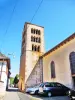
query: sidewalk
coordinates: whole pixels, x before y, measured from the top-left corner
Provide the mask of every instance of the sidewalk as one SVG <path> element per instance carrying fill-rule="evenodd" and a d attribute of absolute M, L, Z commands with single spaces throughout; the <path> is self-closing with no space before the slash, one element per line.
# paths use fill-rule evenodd
<path fill-rule="evenodd" d="M 0 100 L 3 100 L 4 97 L 6 92 L 0 92 Z"/>
<path fill-rule="evenodd" d="M 6 93 L 3 100 L 20 100 L 19 96 L 18 96 L 17 92 L 6 92 Z"/>
<path fill-rule="evenodd" d="M 38 98 L 22 93 L 20 92 L 14 92 L 10 91 L 12 92 L 6 92 L 6 93 L 3 99 L 0 99 L 1 100 L 43 100 Z"/>
<path fill-rule="evenodd" d="M 4 96 L 1 96 L 0 94 L 0 100 L 3 100 Z"/>

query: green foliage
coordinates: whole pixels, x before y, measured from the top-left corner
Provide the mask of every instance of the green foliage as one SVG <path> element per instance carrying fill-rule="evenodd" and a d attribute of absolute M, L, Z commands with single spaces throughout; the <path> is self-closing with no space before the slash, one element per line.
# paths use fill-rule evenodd
<path fill-rule="evenodd" d="M 17 79 L 19 79 L 19 75 L 17 73 L 16 75 Z"/>
<path fill-rule="evenodd" d="M 14 83 L 14 78 L 12 77 L 10 77 L 10 85 Z"/>
<path fill-rule="evenodd" d="M 19 75 L 17 73 L 14 79 L 14 84 L 17 84 L 19 81 Z"/>

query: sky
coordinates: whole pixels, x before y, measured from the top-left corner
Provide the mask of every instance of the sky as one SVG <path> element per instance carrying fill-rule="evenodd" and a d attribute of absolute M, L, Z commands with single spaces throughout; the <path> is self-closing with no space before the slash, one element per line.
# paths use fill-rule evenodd
<path fill-rule="evenodd" d="M 15 74 L 19 73 L 20 63 L 21 48 L 22 34 L 23 29 L 25 22 L 30 22 L 33 16 L 41 1 L 42 0 L 0 0 L 0 51 L 4 54 L 10 58 L 11 62 L 11 70 L 12 76 L 15 76 Z M 47 51 L 49 50 L 56 45 L 62 41 L 75 32 L 75 0 L 43 0 L 43 2 L 40 7 L 33 20 L 32 23 L 35 24 L 39 25 L 44 27 L 44 31 L 45 45 L 45 51 Z M 15 55 L 15 59 L 12 55 L 8 55 L 8 53 L 14 54 Z"/>

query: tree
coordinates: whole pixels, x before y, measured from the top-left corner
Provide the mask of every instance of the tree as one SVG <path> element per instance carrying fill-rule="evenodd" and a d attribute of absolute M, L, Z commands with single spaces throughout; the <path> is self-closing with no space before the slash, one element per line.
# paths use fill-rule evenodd
<path fill-rule="evenodd" d="M 12 77 L 10 77 L 10 85 L 14 83 L 14 78 Z"/>
<path fill-rule="evenodd" d="M 19 79 L 19 75 L 17 73 L 14 79 L 14 85 L 16 88 L 17 83 L 18 85 Z"/>

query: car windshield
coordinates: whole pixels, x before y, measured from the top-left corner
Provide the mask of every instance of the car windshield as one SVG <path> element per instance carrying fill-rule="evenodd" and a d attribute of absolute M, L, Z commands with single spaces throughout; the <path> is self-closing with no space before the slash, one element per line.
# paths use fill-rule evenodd
<path fill-rule="evenodd" d="M 54 83 L 46 83 L 45 86 L 48 87 L 54 87 Z"/>
<path fill-rule="evenodd" d="M 57 87 L 62 87 L 62 85 L 58 83 L 54 83 L 54 86 Z"/>

